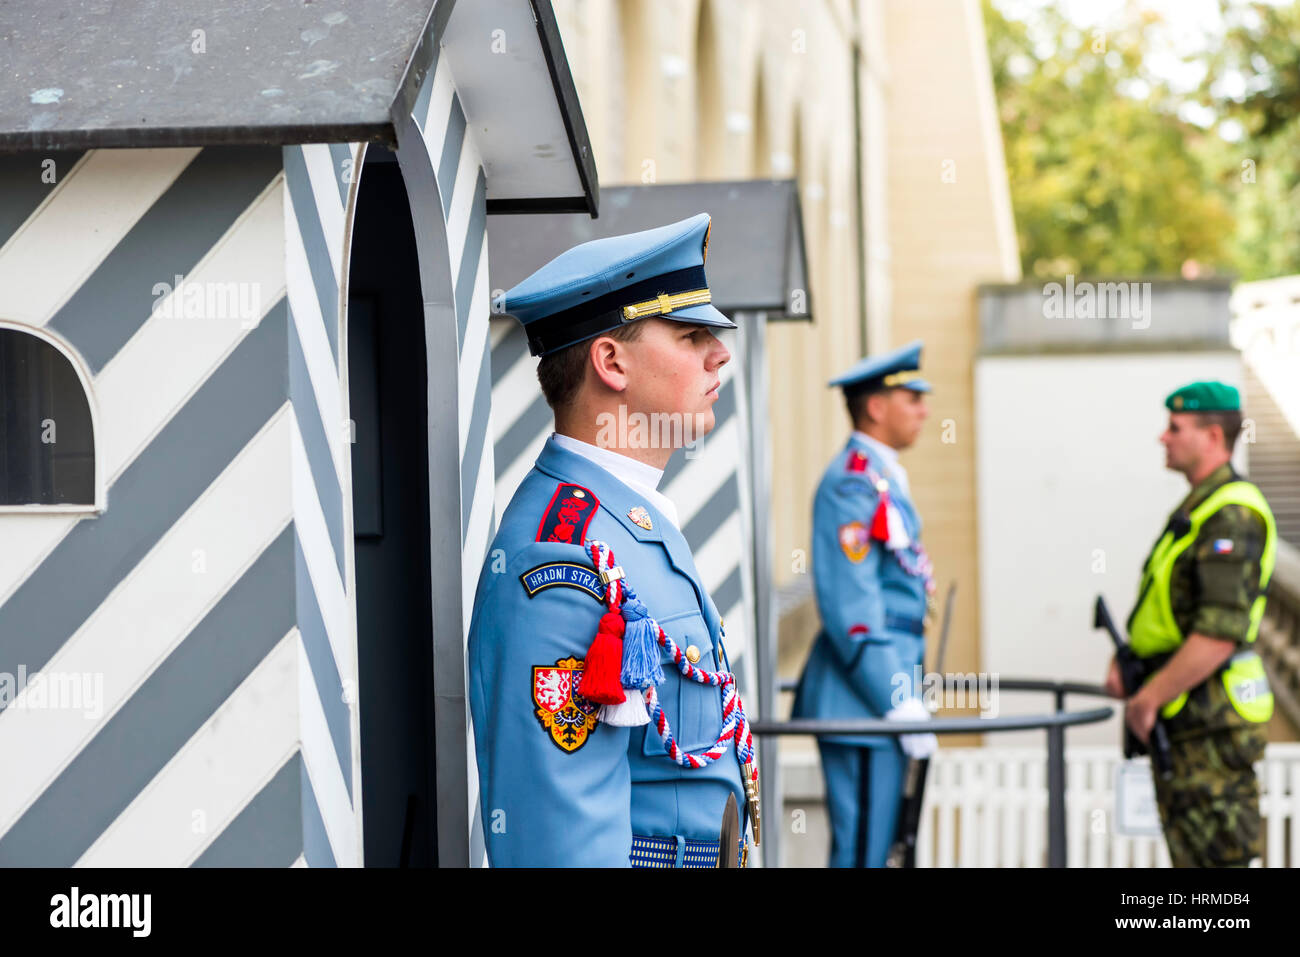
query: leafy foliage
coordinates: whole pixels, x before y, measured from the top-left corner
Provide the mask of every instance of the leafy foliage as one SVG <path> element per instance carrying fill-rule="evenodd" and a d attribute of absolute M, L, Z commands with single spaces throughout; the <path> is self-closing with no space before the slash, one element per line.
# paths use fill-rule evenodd
<path fill-rule="evenodd" d="M 1182 100 L 1148 70 L 1143 58 L 1157 19 L 1149 13 L 1133 16 L 1119 31 L 1084 31 L 1051 6 L 1040 9 L 1031 23 L 1008 20 L 989 0 L 984 0 L 984 15 L 1024 274 L 1045 277 L 1068 273 L 1098 275 L 1191 275 L 1232 269 L 1230 242 L 1235 227 L 1231 191 L 1222 175 L 1227 161 L 1222 140 L 1179 117 Z"/>
<path fill-rule="evenodd" d="M 1243 278 L 1260 278 L 1300 273 L 1300 5 L 1277 6 L 1263 3 L 1229 3 L 1219 0 L 1227 30 L 1200 90 L 1201 104 L 1215 109 L 1220 123 L 1233 122 L 1239 124 L 1245 136 L 1227 152 L 1223 180 L 1233 196 L 1238 226 L 1230 250 Z"/>

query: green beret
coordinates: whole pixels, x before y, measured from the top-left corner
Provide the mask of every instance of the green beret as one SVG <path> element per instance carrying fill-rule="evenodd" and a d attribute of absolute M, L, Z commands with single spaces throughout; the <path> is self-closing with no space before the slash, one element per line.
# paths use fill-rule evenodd
<path fill-rule="evenodd" d="M 1239 391 L 1236 387 L 1217 381 L 1198 381 L 1179 388 L 1166 397 L 1165 404 L 1169 410 L 1176 412 L 1240 411 Z"/>

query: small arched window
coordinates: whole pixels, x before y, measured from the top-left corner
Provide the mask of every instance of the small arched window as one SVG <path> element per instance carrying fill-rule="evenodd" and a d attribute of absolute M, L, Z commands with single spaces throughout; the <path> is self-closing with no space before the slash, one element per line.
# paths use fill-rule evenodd
<path fill-rule="evenodd" d="M 0 510 L 46 510 L 71 511 L 101 509 L 97 476 L 92 409 L 83 371 L 55 339 L 42 331 L 0 323 Z"/>

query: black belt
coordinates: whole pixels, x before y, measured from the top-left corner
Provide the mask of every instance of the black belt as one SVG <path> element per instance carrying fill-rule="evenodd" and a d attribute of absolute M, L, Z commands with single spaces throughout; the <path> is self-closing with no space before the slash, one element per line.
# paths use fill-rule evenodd
<path fill-rule="evenodd" d="M 885 626 L 887 630 L 903 632 L 920 636 L 924 631 L 924 619 L 912 618 L 893 614 L 887 612 L 885 616 Z"/>

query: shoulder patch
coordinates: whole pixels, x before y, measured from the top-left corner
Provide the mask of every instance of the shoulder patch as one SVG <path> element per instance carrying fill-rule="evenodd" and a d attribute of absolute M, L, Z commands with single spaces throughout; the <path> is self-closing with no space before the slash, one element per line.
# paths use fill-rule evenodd
<path fill-rule="evenodd" d="M 584 669 L 584 660 L 573 657 L 557 660 L 553 666 L 533 666 L 532 671 L 532 701 L 535 706 L 534 713 L 544 731 L 548 732 L 552 742 L 565 753 L 572 753 L 584 745 L 596 724 L 599 706 L 581 696 L 579 690 Z"/>
<path fill-rule="evenodd" d="M 862 473 L 866 471 L 869 462 L 868 457 L 860 451 L 855 449 L 851 453 L 846 462 L 846 471 L 853 473 Z"/>
<path fill-rule="evenodd" d="M 866 558 L 871 546 L 871 537 L 869 529 L 863 522 L 856 521 L 840 526 L 838 530 L 838 538 L 841 549 L 850 562 L 857 564 L 861 562 Z"/>
<path fill-rule="evenodd" d="M 530 599 L 540 592 L 553 587 L 567 587 L 584 591 L 593 597 L 599 604 L 604 598 L 604 587 L 597 572 L 589 566 L 574 562 L 556 561 L 539 565 L 520 575 L 520 580 Z"/>
<path fill-rule="evenodd" d="M 599 499 L 589 490 L 576 484 L 562 483 L 557 488 L 539 524 L 536 541 L 572 544 L 582 546 L 587 528 L 599 504 Z"/>

